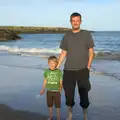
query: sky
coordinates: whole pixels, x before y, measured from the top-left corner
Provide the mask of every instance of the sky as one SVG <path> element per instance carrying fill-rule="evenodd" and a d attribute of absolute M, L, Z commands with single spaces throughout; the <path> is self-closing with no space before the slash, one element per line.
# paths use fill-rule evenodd
<path fill-rule="evenodd" d="M 117 30 L 115 31 L 120 30 L 120 0 L 4 0 L 0 0 L 0 26 L 15 26 L 31 26 L 60 27 L 65 27 L 70 28 L 71 26 L 69 19 L 70 15 L 74 12 L 79 12 L 82 16 L 82 23 L 81 27 L 84 29 L 102 31 L 113 30 L 111 31 Z"/>

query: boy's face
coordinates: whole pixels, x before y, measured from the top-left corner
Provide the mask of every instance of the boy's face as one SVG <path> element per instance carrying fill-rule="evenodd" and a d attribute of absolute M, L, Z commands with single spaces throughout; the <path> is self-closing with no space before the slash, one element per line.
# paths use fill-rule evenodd
<path fill-rule="evenodd" d="M 48 62 L 50 69 L 55 69 L 57 65 L 57 62 L 53 60 L 49 60 Z"/>

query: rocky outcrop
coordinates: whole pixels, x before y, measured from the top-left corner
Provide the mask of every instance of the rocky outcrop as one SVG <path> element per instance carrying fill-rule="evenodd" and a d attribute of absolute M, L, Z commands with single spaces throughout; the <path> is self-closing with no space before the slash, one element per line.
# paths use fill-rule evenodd
<path fill-rule="evenodd" d="M 3 29 L 0 29 L 0 41 L 13 40 L 17 40 L 22 38 L 15 33 L 15 32 Z"/>

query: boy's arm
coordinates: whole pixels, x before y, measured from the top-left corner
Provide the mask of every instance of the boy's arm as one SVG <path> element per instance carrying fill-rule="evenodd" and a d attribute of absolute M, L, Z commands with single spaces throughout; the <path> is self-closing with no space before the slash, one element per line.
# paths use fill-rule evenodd
<path fill-rule="evenodd" d="M 45 90 L 47 81 L 48 80 L 44 79 L 42 90 Z"/>
<path fill-rule="evenodd" d="M 42 85 L 42 90 L 40 92 L 41 95 L 44 94 L 46 86 L 47 81 L 48 80 L 44 79 L 43 86 Z"/>
<path fill-rule="evenodd" d="M 62 86 L 63 88 L 62 83 L 63 83 L 61 79 L 60 81 L 60 88 L 59 89 L 61 93 L 62 90 Z"/>
<path fill-rule="evenodd" d="M 62 91 L 63 83 L 63 76 L 61 70 L 60 71 L 60 86 L 59 91 L 61 92 Z"/>

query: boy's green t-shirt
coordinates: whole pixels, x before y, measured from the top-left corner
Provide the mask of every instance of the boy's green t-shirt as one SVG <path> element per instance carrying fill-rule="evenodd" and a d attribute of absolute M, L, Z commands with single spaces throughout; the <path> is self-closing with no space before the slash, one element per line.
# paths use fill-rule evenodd
<path fill-rule="evenodd" d="M 51 69 L 46 69 L 44 72 L 44 79 L 48 80 L 47 81 L 47 82 L 46 86 L 47 90 L 58 91 L 60 87 L 60 82 L 62 79 L 62 73 L 60 69 L 50 70 Z"/>

